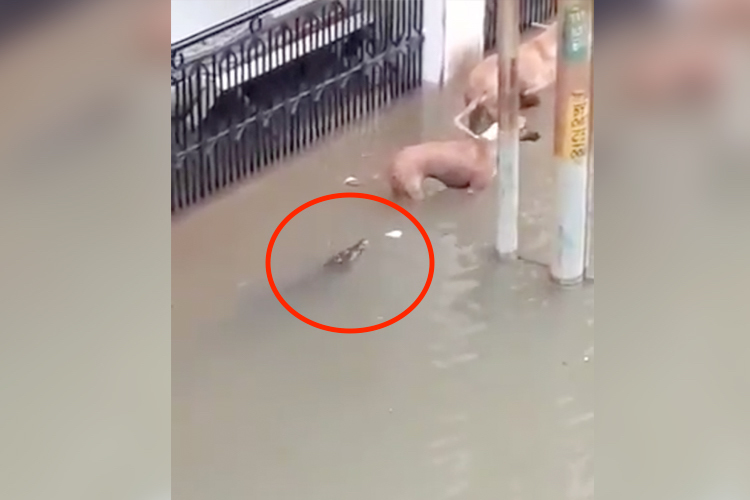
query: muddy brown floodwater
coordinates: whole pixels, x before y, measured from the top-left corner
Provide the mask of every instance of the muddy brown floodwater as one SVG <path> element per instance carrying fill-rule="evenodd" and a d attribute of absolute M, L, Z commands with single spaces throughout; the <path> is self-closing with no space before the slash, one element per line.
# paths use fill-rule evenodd
<path fill-rule="evenodd" d="M 426 229 L 434 247 L 436 263 L 433 285 L 423 302 L 404 320 L 386 329 L 366 334 L 342 335 L 314 329 L 289 314 L 272 295 L 264 274 L 265 249 L 276 226 L 298 205 L 328 193 L 355 190 L 388 197 L 382 173 L 390 156 L 400 147 L 424 140 L 457 136 L 450 122 L 460 106 L 459 94 L 425 90 L 321 142 L 259 178 L 173 221 L 173 496 L 181 500 L 244 500 L 251 498 L 281 500 L 345 500 L 467 498 L 476 499 L 525 498 L 540 500 L 567 498 L 594 499 L 593 450 L 594 286 L 561 293 L 549 284 L 545 269 L 527 263 L 500 265 L 491 259 L 497 201 L 495 188 L 472 197 L 463 191 L 442 191 L 410 209 Z M 291 221 L 276 242 L 273 260 L 274 279 L 290 305 L 319 322 L 344 327 L 367 326 L 398 314 L 416 298 L 427 278 L 428 254 L 420 233 L 401 213 L 379 203 L 346 198 L 315 205 Z M 553 187 L 551 164 L 551 95 L 545 95 L 542 108 L 530 112 L 529 121 L 543 133 L 541 142 L 521 145 L 524 174 L 522 217 L 524 253 L 531 258 L 547 260 Z M 371 245 L 349 271 L 332 275 L 321 269 L 326 258 L 366 237 Z M 363 181 L 356 189 L 343 184 L 350 175 Z M 394 229 L 404 232 L 400 239 L 385 236 Z"/>

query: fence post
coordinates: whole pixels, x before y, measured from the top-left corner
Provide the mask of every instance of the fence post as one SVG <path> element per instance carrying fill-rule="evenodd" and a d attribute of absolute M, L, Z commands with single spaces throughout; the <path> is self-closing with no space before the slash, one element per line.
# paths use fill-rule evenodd
<path fill-rule="evenodd" d="M 555 113 L 555 162 L 557 181 L 556 245 L 551 269 L 552 280 L 562 285 L 574 285 L 582 282 L 586 274 L 588 238 L 589 173 L 591 124 L 591 65 L 592 33 L 592 0 L 560 0 L 559 7 L 558 37 L 557 86 Z"/>
<path fill-rule="evenodd" d="M 498 0 L 495 23 L 497 29 L 498 71 L 498 123 L 499 127 L 497 165 L 500 189 L 499 198 L 498 225 L 496 248 L 500 257 L 504 259 L 514 259 L 517 255 L 519 242 L 518 227 L 520 189 L 519 172 L 520 152 L 519 135 L 519 103 L 518 66 L 518 52 L 520 36 L 519 19 L 519 0 Z"/>

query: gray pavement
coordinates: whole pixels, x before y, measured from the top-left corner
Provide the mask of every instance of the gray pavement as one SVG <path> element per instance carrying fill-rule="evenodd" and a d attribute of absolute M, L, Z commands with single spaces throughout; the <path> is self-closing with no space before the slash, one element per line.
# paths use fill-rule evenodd
<path fill-rule="evenodd" d="M 525 263 L 500 264 L 491 259 L 497 189 L 471 196 L 459 191 L 441 191 L 411 210 L 426 228 L 435 250 L 436 266 L 433 285 L 421 305 L 404 320 L 382 331 L 346 336 L 314 329 L 292 317 L 273 297 L 263 274 L 266 245 L 277 224 L 299 204 L 328 193 L 353 190 L 342 183 L 350 175 L 365 182 L 357 190 L 387 197 L 388 187 L 380 177 L 391 155 L 400 147 L 424 140 L 456 136 L 450 121 L 461 105 L 454 93 L 426 90 L 324 141 L 259 178 L 173 221 L 173 495 L 181 500 L 266 498 L 276 500 L 465 499 L 593 499 L 594 493 L 594 292 L 593 285 L 564 291 L 550 285 L 544 268 Z M 350 328 L 376 323 L 403 310 L 419 293 L 427 273 L 427 251 L 421 236 L 405 217 L 391 209 L 368 200 L 336 200 L 312 207 L 289 223 L 276 243 L 273 262 L 274 277 L 287 301 L 316 321 Z M 523 254 L 537 260 L 547 260 L 551 239 L 553 183 L 551 159 L 551 96 L 545 96 L 544 107 L 529 113 L 530 123 L 544 135 L 539 143 L 522 145 L 523 178 L 522 227 Z M 320 274 L 319 266 L 328 256 L 366 236 L 373 244 L 349 273 L 333 277 Z M 397 229 L 405 232 L 400 239 L 387 238 L 384 233 Z"/>

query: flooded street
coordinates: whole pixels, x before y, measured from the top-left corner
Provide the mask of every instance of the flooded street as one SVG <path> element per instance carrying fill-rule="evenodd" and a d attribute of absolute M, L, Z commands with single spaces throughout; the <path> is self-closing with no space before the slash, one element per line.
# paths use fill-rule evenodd
<path fill-rule="evenodd" d="M 419 205 L 406 206 L 429 233 L 435 255 L 434 282 L 422 303 L 403 320 L 383 330 L 356 335 L 329 333 L 306 325 L 287 312 L 271 293 L 264 271 L 265 251 L 272 233 L 288 213 L 313 198 L 336 192 L 357 191 L 388 197 L 388 186 L 381 177 L 393 152 L 415 142 L 458 136 L 450 121 L 461 105 L 458 96 L 425 90 L 317 144 L 264 175 L 176 219 L 173 224 L 173 496 L 182 500 L 269 498 L 274 500 L 477 499 L 594 499 L 594 287 L 561 291 L 551 285 L 544 268 L 531 263 L 498 264 L 491 255 L 495 231 L 496 187 L 473 197 L 462 191 L 441 191 Z M 361 327 L 379 323 L 401 312 L 418 297 L 428 273 L 428 253 L 423 238 L 411 222 L 392 208 L 369 200 L 345 199 L 323 202 L 301 213 L 284 228 L 275 245 L 272 267 L 277 287 L 291 306 L 315 321 L 338 327 Z M 551 92 L 528 118 L 543 136 L 538 143 L 522 144 L 522 254 L 532 260 L 548 261 L 554 183 L 551 161 Z M 349 272 L 331 274 L 322 269 L 323 261 L 365 237 L 371 244 Z M 343 183 L 351 175 L 363 183 L 354 189 Z M 385 236 L 395 230 L 404 232 L 400 239 Z"/>

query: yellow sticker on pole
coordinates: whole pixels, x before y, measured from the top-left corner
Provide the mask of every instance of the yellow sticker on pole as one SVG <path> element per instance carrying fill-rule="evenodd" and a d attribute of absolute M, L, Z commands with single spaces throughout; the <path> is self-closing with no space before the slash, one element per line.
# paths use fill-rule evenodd
<path fill-rule="evenodd" d="M 562 155 L 563 159 L 574 162 L 580 162 L 585 158 L 588 153 L 589 145 L 589 100 L 585 92 L 579 91 L 571 94 L 569 99 L 565 117 L 565 130 Z"/>

